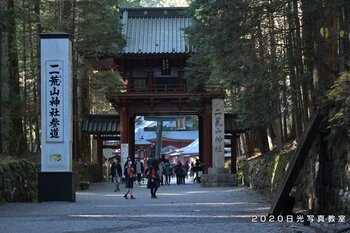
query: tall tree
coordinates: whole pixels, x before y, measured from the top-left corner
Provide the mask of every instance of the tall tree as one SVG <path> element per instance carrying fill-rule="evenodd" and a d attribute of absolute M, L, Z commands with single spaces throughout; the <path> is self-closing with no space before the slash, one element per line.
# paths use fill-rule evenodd
<path fill-rule="evenodd" d="M 290 2 L 287 5 L 287 22 L 288 28 L 286 40 L 287 40 L 287 51 L 289 74 L 289 78 L 291 90 L 291 96 L 292 108 L 293 116 L 292 114 L 293 123 L 293 127 L 297 140 L 301 137 L 302 130 L 302 126 L 300 106 L 300 87 L 298 82 L 299 78 L 296 67 L 297 63 L 295 55 L 295 47 L 293 46 L 295 42 L 295 27 L 293 15 L 294 14 L 292 4 L 294 3 Z"/>
<path fill-rule="evenodd" d="M 16 39 L 15 6 L 13 0 L 3 0 L 1 4 L 3 24 L 1 34 L 2 36 L 1 41 L 2 53 L 1 60 L 2 72 L 1 76 L 2 92 L 1 106 L 2 114 L 1 121 L 2 119 L 2 153 L 14 156 L 21 156 L 26 150 L 26 138 L 24 134 L 22 120 L 22 108 L 19 82 L 18 65 L 17 43 Z"/>
<path fill-rule="evenodd" d="M 204 70 L 207 74 L 204 82 L 208 85 L 215 85 L 222 89 L 232 88 L 236 90 L 236 98 L 232 98 L 237 102 L 231 106 L 238 106 L 232 111 L 236 111 L 241 119 L 247 127 L 255 130 L 256 137 L 251 137 L 251 142 L 255 141 L 262 152 L 266 152 L 267 144 L 267 133 L 266 128 L 271 120 L 278 119 L 278 108 L 273 108 L 274 104 L 278 103 L 278 94 L 276 98 L 267 93 L 273 92 L 276 93 L 275 88 L 278 87 L 278 83 L 271 74 L 271 65 L 266 57 L 267 51 L 265 44 L 267 40 L 265 24 L 266 23 L 260 15 L 264 14 L 264 5 L 248 1 L 227 1 L 223 0 L 215 1 L 199 1 L 191 1 L 191 8 L 194 15 L 194 26 L 189 30 L 190 38 L 193 44 L 198 45 L 198 52 L 192 56 L 189 62 L 189 78 L 196 79 L 200 78 L 197 74 L 202 74 Z M 201 66 L 199 60 L 204 60 L 209 65 Z M 226 61 L 230 61 L 229 66 Z"/>
<path fill-rule="evenodd" d="M 94 68 L 94 60 L 102 60 L 106 59 L 106 61 L 117 54 L 122 48 L 124 41 L 121 35 L 121 26 L 119 22 L 119 15 L 117 1 L 113 0 L 103 0 L 99 1 L 87 0 L 83 1 L 67 0 L 54 2 L 47 1 L 44 7 L 45 11 L 50 13 L 44 16 L 47 17 L 45 27 L 51 31 L 63 30 L 67 32 L 71 33 L 73 44 L 73 95 L 74 133 L 73 148 L 74 159 L 90 160 L 89 151 L 89 137 L 81 132 L 81 125 L 86 116 L 91 110 L 90 76 Z M 112 69 L 106 65 L 103 69 Z"/>
<path fill-rule="evenodd" d="M 1 0 L 0 3 L 0 40 L 0 81 L 1 86 L 0 91 L 0 112 L 1 116 L 0 121 L 0 153 L 2 156 L 6 150 L 7 152 L 7 147 L 8 147 L 7 143 L 4 143 L 4 139 L 6 136 L 7 131 L 5 127 L 7 126 L 5 121 L 6 117 L 4 110 L 4 101 L 8 94 L 7 86 L 4 78 L 9 76 L 8 63 L 9 63 L 8 52 L 8 44 L 5 20 L 6 18 L 6 13 L 8 8 L 6 0 Z"/>
<path fill-rule="evenodd" d="M 76 117 L 78 129 L 81 129 L 82 122 L 93 106 L 91 106 L 92 101 L 90 97 L 93 92 L 90 92 L 91 79 L 94 78 L 93 73 L 94 66 L 93 64 L 95 60 L 105 61 L 104 65 L 100 69 L 112 71 L 116 68 L 109 61 L 119 53 L 123 47 L 124 43 L 124 39 L 121 35 L 121 25 L 119 21 L 119 9 L 114 0 L 103 0 L 101 1 L 85 1 L 77 2 L 76 13 L 76 29 L 74 35 L 76 39 L 76 55 L 77 77 L 77 100 L 76 105 L 77 113 Z M 89 138 L 86 138 L 85 143 L 80 143 L 80 155 L 88 155 L 88 150 L 89 146 L 87 145 Z M 82 138 L 83 136 L 79 130 L 77 130 L 77 138 Z M 100 78 L 106 78 L 106 76 L 97 76 Z"/>

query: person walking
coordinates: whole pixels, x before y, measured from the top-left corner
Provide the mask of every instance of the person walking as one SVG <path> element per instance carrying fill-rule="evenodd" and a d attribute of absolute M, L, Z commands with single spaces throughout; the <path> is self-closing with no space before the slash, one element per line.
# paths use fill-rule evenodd
<path fill-rule="evenodd" d="M 147 170 L 147 175 L 146 175 L 148 179 L 147 186 L 148 189 L 150 189 L 151 197 L 152 198 L 157 198 L 156 193 L 158 189 L 160 186 L 160 178 L 158 174 L 158 165 L 156 160 L 156 164 L 152 164 Z"/>
<path fill-rule="evenodd" d="M 185 163 L 184 167 L 185 173 L 185 178 L 188 178 L 188 174 L 190 167 L 188 159 Z"/>
<path fill-rule="evenodd" d="M 133 189 L 133 185 L 135 176 L 135 169 L 131 160 L 129 160 L 125 168 L 124 169 L 125 182 L 125 186 L 127 190 L 127 192 L 124 196 L 125 199 L 128 199 L 127 195 L 130 194 L 130 199 L 135 199 L 135 198 L 132 193 Z"/>
<path fill-rule="evenodd" d="M 141 177 L 144 171 L 144 167 L 142 162 L 139 160 L 136 161 L 135 169 L 136 167 L 137 181 L 140 186 L 141 181 Z"/>
<path fill-rule="evenodd" d="M 193 179 L 199 183 L 201 183 L 200 178 L 203 172 L 202 167 L 202 165 L 199 159 L 196 159 L 196 162 L 194 166 L 196 167 L 194 167 L 195 175 L 195 179 Z"/>
<path fill-rule="evenodd" d="M 165 171 L 165 185 L 168 185 L 169 187 L 170 184 L 172 171 L 170 161 L 169 163 L 169 159 L 166 159 L 164 163 Z"/>
<path fill-rule="evenodd" d="M 160 183 L 163 187 L 164 183 L 164 177 L 163 175 L 165 174 L 164 163 L 163 159 L 159 159 L 158 162 L 158 170 L 157 170 L 160 181 Z"/>
<path fill-rule="evenodd" d="M 195 163 L 191 162 L 190 169 L 190 177 L 194 183 L 194 164 Z"/>
<path fill-rule="evenodd" d="M 112 162 L 111 169 L 112 181 L 114 184 L 115 192 L 120 191 L 119 187 L 120 183 L 120 178 L 122 175 L 122 169 L 120 164 L 117 159 L 114 159 L 113 164 Z"/>
<path fill-rule="evenodd" d="M 183 167 L 181 161 L 179 160 L 176 165 L 175 167 L 176 179 L 177 183 L 176 181 L 177 185 L 183 184 L 182 183 L 182 178 L 184 174 L 183 169 Z"/>

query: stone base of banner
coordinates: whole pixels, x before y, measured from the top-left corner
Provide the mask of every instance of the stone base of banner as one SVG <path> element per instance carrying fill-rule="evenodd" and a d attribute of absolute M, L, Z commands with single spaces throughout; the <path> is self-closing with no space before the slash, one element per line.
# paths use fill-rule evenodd
<path fill-rule="evenodd" d="M 208 174 L 203 174 L 201 177 L 201 186 L 204 187 L 230 187 L 237 186 L 238 184 L 237 180 L 237 176 L 236 174 L 232 174 L 231 175 L 230 170 L 223 168 L 209 168 L 208 170 Z"/>
<path fill-rule="evenodd" d="M 73 172 L 39 172 L 38 177 L 38 202 L 57 201 L 65 201 L 74 202 L 76 201 L 76 197 L 75 180 Z"/>

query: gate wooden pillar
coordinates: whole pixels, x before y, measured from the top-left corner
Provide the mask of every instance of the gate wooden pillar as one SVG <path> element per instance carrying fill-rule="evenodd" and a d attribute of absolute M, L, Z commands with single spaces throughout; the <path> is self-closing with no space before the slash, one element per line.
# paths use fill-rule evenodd
<path fill-rule="evenodd" d="M 133 161 L 135 157 L 135 118 L 134 114 L 129 111 L 128 107 L 125 106 L 121 108 L 120 115 L 120 142 L 123 143 L 128 143 L 128 157 L 130 157 Z"/>
<path fill-rule="evenodd" d="M 120 142 L 123 143 L 129 143 L 129 124 L 128 111 L 127 107 L 123 106 L 120 111 Z"/>
<path fill-rule="evenodd" d="M 98 135 L 97 138 L 97 160 L 98 180 L 101 181 L 103 180 L 103 162 L 104 164 L 103 158 L 104 160 L 103 153 L 103 141 L 100 135 Z"/>
<path fill-rule="evenodd" d="M 239 135 L 235 134 L 233 134 L 231 138 L 231 174 L 237 174 L 237 163 L 238 149 L 238 145 Z"/>
<path fill-rule="evenodd" d="M 213 166 L 212 165 L 212 152 L 211 154 L 212 148 L 212 125 L 211 112 L 205 112 L 201 114 L 201 123 L 200 127 L 201 129 L 200 131 L 202 140 L 201 141 L 201 145 L 202 151 L 201 149 L 200 159 L 203 165 L 204 165 L 203 170 L 203 171 L 206 175 L 208 172 L 208 168 Z"/>
<path fill-rule="evenodd" d="M 129 134 L 129 156 L 134 162 L 135 156 L 135 116 L 133 115 L 129 115 L 131 116 L 128 116 L 128 126 Z"/>

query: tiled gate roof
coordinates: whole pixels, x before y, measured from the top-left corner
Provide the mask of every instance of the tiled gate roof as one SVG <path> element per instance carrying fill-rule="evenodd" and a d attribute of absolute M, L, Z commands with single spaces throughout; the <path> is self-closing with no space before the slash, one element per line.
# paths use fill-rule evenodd
<path fill-rule="evenodd" d="M 123 31 L 127 41 L 126 45 L 124 49 L 124 53 L 160 54 L 165 53 L 187 53 L 191 51 L 191 49 L 186 40 L 185 34 L 183 29 L 191 25 L 191 19 L 186 15 L 185 10 L 187 8 L 128 8 L 122 9 L 123 15 L 122 22 L 124 26 L 124 30 Z"/>
<path fill-rule="evenodd" d="M 115 134 L 119 133 L 120 129 L 119 120 L 119 115 L 90 115 L 86 118 L 88 119 L 83 123 L 82 127 L 82 131 L 91 134 L 100 135 L 111 134 Z"/>
<path fill-rule="evenodd" d="M 83 124 L 82 131 L 92 134 L 117 134 L 120 130 L 119 115 L 89 115 L 87 119 Z M 225 113 L 225 133 L 241 133 L 248 130 L 238 122 L 236 116 L 231 114 Z M 183 133 L 187 133 L 191 138 L 194 138 L 190 135 L 193 135 L 194 131 L 170 131 L 165 133 L 164 137 L 173 138 L 177 138 L 177 136 L 172 134 L 180 133 L 179 132 Z M 142 133 L 146 134 L 147 132 Z M 165 134 L 169 134 L 168 136 Z"/>

